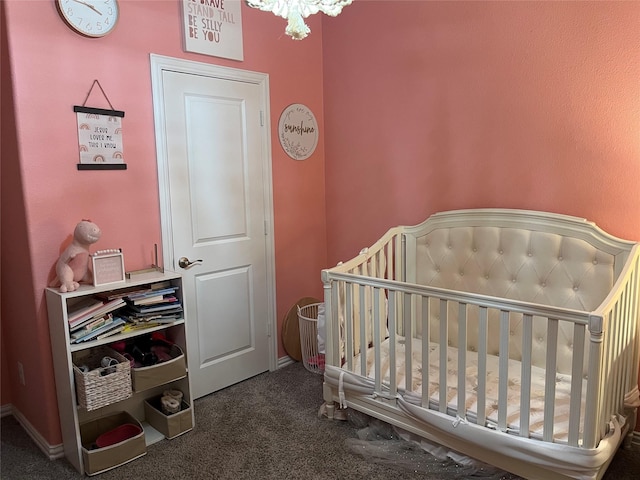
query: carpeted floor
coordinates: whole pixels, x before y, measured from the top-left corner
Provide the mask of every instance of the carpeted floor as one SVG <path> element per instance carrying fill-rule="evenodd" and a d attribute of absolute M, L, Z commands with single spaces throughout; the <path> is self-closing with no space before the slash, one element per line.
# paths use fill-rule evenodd
<path fill-rule="evenodd" d="M 165 440 L 149 447 L 146 456 L 95 477 L 100 480 L 123 480 L 242 479 L 304 480 L 325 479 L 412 480 L 469 479 L 473 478 L 515 480 L 519 477 L 486 466 L 457 464 L 450 460 L 441 461 L 408 443 L 398 439 L 390 427 L 354 413 L 348 421 L 330 421 L 317 415 L 321 402 L 321 376 L 306 371 L 301 364 L 297 363 L 271 373 L 267 373 L 194 401 L 196 425 L 192 431 L 172 440 Z M 0 476 L 3 480 L 76 479 L 83 478 L 65 459 L 49 461 L 12 416 L 6 416 L 1 421 L 1 453 Z M 640 478 L 640 446 L 634 445 L 632 449 L 620 450 L 605 476 L 604 480 L 628 480 Z"/>

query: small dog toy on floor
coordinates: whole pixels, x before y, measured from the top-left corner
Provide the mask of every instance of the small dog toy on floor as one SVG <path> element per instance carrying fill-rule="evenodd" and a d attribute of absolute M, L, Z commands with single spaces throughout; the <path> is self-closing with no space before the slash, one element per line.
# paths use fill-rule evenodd
<path fill-rule="evenodd" d="M 52 287 L 59 286 L 59 292 L 71 292 L 77 290 L 80 283 L 91 283 L 91 273 L 88 268 L 89 256 L 89 249 L 90 245 L 98 241 L 101 235 L 101 231 L 99 227 L 89 220 L 83 220 L 75 226 L 72 243 L 64 250 L 56 264 L 56 270 L 57 278 L 51 285 Z"/>

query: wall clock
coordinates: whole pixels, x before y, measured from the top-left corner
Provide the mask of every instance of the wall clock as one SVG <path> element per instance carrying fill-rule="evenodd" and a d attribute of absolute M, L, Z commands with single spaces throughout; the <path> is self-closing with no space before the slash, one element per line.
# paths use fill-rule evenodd
<path fill-rule="evenodd" d="M 110 33 L 116 26 L 119 16 L 119 9 L 117 0 L 55 0 L 56 6 L 61 16 L 67 25 L 73 30 L 82 35 L 89 37 L 102 37 Z"/>

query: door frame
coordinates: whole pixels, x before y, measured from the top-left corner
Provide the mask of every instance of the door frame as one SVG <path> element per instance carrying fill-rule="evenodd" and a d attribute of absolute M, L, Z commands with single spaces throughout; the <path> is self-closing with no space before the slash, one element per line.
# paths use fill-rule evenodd
<path fill-rule="evenodd" d="M 154 54 L 150 54 L 152 89 L 158 175 L 158 186 L 160 207 L 162 239 L 162 258 L 164 267 L 178 273 L 177 259 L 173 256 L 173 248 L 169 181 L 168 156 L 166 145 L 166 121 L 163 97 L 163 72 L 168 71 L 206 76 L 221 79 L 255 84 L 261 88 L 264 101 L 261 107 L 261 121 L 263 125 L 263 134 L 261 139 L 264 198 L 265 233 L 268 307 L 267 318 L 267 333 L 269 341 L 269 371 L 277 370 L 278 364 L 275 281 L 275 262 L 272 165 L 269 97 L 269 75 L 261 73 L 181 59 Z M 188 311 L 184 315 L 188 319 Z"/>

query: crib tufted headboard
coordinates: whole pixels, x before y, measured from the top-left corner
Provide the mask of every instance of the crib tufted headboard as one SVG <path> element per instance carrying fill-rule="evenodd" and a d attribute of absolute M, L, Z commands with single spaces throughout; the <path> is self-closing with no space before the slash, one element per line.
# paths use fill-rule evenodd
<path fill-rule="evenodd" d="M 433 215 L 419 225 L 404 228 L 405 281 L 418 284 L 589 312 L 595 310 L 608 295 L 617 279 L 635 243 L 618 239 L 604 232 L 593 223 L 580 218 L 552 213 L 504 209 L 475 209 L 443 212 Z M 569 324 L 560 326 L 558 345 L 559 358 L 557 368 L 560 373 L 570 373 L 572 356 L 573 326 Z M 533 365 L 545 367 L 546 322 L 534 321 Z M 521 316 L 511 316 L 510 321 L 510 335 L 509 356 L 518 360 L 521 348 Z M 498 354 L 498 335 L 490 335 L 488 349 L 491 354 Z M 450 344 L 456 346 L 457 325 L 449 325 Z M 470 334 L 468 348 L 474 350 L 477 346 L 477 338 Z M 432 322 L 431 335 L 438 335 L 438 322 Z M 431 307 L 431 316 L 439 317 L 438 304 Z M 489 329 L 497 328 L 497 318 L 492 318 Z"/>

